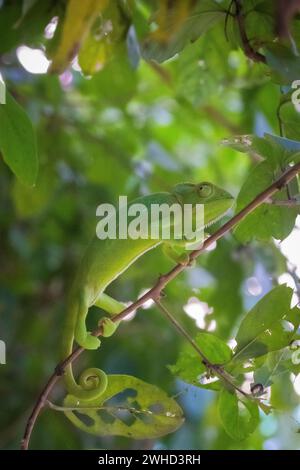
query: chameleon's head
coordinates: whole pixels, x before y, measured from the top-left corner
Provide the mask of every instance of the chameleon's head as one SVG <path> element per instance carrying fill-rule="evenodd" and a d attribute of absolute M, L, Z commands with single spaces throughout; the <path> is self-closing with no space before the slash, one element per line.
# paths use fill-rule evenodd
<path fill-rule="evenodd" d="M 215 221 L 228 211 L 232 207 L 234 200 L 230 193 L 209 182 L 201 182 L 197 184 L 187 183 L 179 184 L 175 186 L 172 192 L 181 204 L 190 204 L 194 205 L 199 204 L 204 204 L 204 220 L 206 225 Z"/>

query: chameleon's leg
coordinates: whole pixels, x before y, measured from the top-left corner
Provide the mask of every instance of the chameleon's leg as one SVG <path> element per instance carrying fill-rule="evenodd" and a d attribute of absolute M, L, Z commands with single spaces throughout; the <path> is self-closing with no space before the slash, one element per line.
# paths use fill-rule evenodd
<path fill-rule="evenodd" d="M 76 342 L 81 346 L 86 349 L 98 349 L 101 343 L 99 339 L 91 334 L 91 333 L 87 331 L 85 322 L 89 307 L 86 295 L 84 291 L 79 293 L 77 318 L 74 335 Z"/>
<path fill-rule="evenodd" d="M 94 303 L 94 305 L 102 309 L 111 315 L 114 315 L 119 313 L 126 308 L 126 304 L 116 300 L 108 295 L 104 293 L 101 293 Z"/>
<path fill-rule="evenodd" d="M 102 309 L 111 315 L 115 315 L 119 313 L 126 308 L 126 304 L 118 301 L 108 295 L 104 293 L 101 293 L 94 304 L 96 306 Z M 103 329 L 103 336 L 108 337 L 113 335 L 119 325 L 120 322 L 114 322 L 109 318 L 105 317 L 99 321 Z"/>

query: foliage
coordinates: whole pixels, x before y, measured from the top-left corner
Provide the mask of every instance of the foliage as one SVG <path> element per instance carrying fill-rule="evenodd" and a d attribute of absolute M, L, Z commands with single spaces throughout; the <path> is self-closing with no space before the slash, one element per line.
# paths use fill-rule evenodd
<path fill-rule="evenodd" d="M 116 202 L 119 194 L 127 194 L 129 199 L 152 192 L 167 191 L 177 182 L 209 180 L 224 187 L 236 196 L 236 214 L 293 164 L 300 161 L 300 121 L 293 80 L 300 80 L 299 53 L 299 12 L 288 22 L 278 3 L 258 0 L 230 1 L 85 0 L 5 1 L 0 2 L 0 70 L 7 89 L 6 104 L 0 104 L 1 281 L 0 296 L 0 335 L 7 345 L 7 365 L 0 365 L 2 399 L 0 445 L 5 448 L 18 447 L 26 418 L 41 386 L 57 364 L 67 289 L 96 223 L 95 209 L 102 202 Z M 281 448 L 300 448 L 292 417 L 297 418 L 299 391 L 289 378 L 299 382 L 300 368 L 292 358 L 299 341 L 299 273 L 285 257 L 279 242 L 292 235 L 298 237 L 297 218 L 300 209 L 297 177 L 239 223 L 230 235 L 220 240 L 213 251 L 203 253 L 196 263 L 165 288 L 167 306 L 194 339 L 197 347 L 216 368 L 211 370 L 191 345 L 186 343 L 153 305 L 141 309 L 131 321 L 123 322 L 114 338 L 104 340 L 100 352 L 86 352 L 77 363 L 80 369 L 91 362 L 109 373 L 109 389 L 89 411 L 69 396 L 63 402 L 64 390 L 58 386 L 52 396 L 53 406 L 38 420 L 31 444 L 33 448 L 131 448 L 148 445 L 151 438 L 154 448 L 266 449 L 274 436 Z M 111 285 L 109 293 L 121 300 L 132 301 L 153 284 L 158 275 L 172 267 L 159 248 L 148 253 Z M 31 74 L 21 55 L 38 48 L 49 61 L 48 73 Z M 96 328 L 98 317 L 96 309 L 89 314 L 90 329 Z M 287 279 L 290 287 L 280 284 Z"/>
<path fill-rule="evenodd" d="M 108 378 L 109 386 L 99 400 L 91 400 L 88 404 L 88 409 L 86 403 L 78 403 L 76 398 L 68 395 L 64 401 L 64 405 L 65 409 L 75 407 L 75 411 L 64 411 L 70 420 L 83 431 L 102 436 L 117 435 L 140 439 L 147 438 L 156 438 L 172 432 L 178 428 L 183 422 L 182 411 L 176 401 L 170 398 L 157 387 L 148 384 L 134 377 L 122 375 L 110 375 Z M 91 420 L 86 422 L 87 416 Z"/>

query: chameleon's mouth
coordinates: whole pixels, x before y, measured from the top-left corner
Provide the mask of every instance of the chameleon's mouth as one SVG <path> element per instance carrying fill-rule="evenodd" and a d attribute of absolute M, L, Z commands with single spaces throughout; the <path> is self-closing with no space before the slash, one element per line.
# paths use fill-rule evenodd
<path fill-rule="evenodd" d="M 204 213 L 205 227 L 208 227 L 217 222 L 228 213 L 232 206 L 234 202 L 234 198 L 228 193 L 224 191 L 222 195 L 217 199 L 209 203 L 204 206 Z"/>

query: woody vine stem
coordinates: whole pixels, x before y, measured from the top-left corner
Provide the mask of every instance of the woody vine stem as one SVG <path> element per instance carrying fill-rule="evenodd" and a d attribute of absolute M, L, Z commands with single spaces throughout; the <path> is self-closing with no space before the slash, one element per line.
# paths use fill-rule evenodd
<path fill-rule="evenodd" d="M 300 173 L 300 162 L 289 169 L 280 177 L 266 189 L 253 199 L 247 206 L 234 216 L 220 228 L 208 238 L 204 242 L 200 248 L 191 252 L 187 264 L 178 264 L 167 273 L 160 276 L 154 286 L 138 299 L 120 313 L 111 318 L 114 322 L 122 320 L 132 312 L 141 306 L 150 299 L 154 300 L 161 310 L 164 309 L 164 313 L 168 315 L 168 311 L 161 305 L 160 300 L 163 290 L 167 284 L 183 271 L 194 260 L 210 246 L 225 235 L 249 214 L 262 204 L 269 201 L 272 196 L 288 184 L 296 175 Z M 47 404 L 49 396 L 54 387 L 64 373 L 66 366 L 75 361 L 85 350 L 78 346 L 66 359 L 57 365 L 54 372 L 48 380 L 38 397 L 31 413 L 27 421 L 23 439 L 21 443 L 21 449 L 27 450 L 29 446 L 31 436 L 37 419 L 42 410 Z M 214 371 L 214 373 L 227 382 L 234 386 L 230 379 L 220 367 L 209 363 L 197 345 L 198 352 L 207 368 Z M 94 336 L 102 336 L 102 329 L 100 325 L 93 333 Z M 240 393 L 246 394 L 239 389 Z"/>

